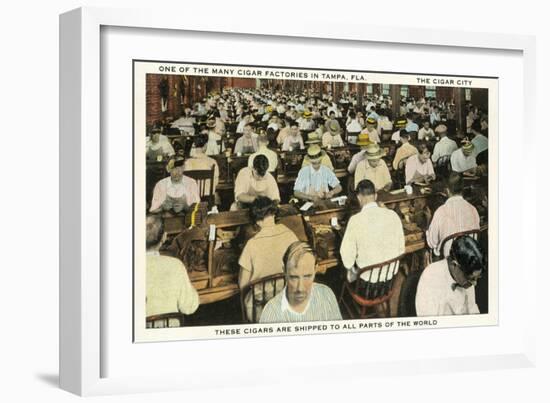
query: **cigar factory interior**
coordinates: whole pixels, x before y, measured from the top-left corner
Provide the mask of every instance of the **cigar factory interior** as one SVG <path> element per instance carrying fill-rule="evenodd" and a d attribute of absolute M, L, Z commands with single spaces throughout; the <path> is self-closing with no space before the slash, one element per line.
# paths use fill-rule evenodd
<path fill-rule="evenodd" d="M 145 138 L 146 162 L 146 317 L 144 321 L 148 328 L 200 326 L 364 318 L 482 314 L 488 312 L 488 170 L 489 134 L 488 89 L 453 86 L 421 86 L 390 84 L 146 74 L 146 131 L 134 134 L 136 141 Z"/>

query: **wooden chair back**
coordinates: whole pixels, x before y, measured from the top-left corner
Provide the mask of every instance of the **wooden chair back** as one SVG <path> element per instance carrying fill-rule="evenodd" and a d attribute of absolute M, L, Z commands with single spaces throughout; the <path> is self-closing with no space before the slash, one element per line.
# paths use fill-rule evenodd
<path fill-rule="evenodd" d="M 250 283 L 241 289 L 240 299 L 243 322 L 256 323 L 259 319 L 262 311 L 267 302 L 279 293 L 284 287 L 286 283 L 286 277 L 284 273 L 279 273 L 256 280 Z M 246 297 L 250 292 L 252 304 L 250 318 L 247 312 Z"/>
<path fill-rule="evenodd" d="M 404 255 L 401 255 L 395 258 L 359 269 L 357 273 L 357 279 L 352 283 L 348 282 L 344 277 L 340 298 L 340 302 L 348 312 L 351 317 L 359 316 L 361 318 L 367 317 L 367 309 L 381 305 L 385 308 L 385 316 L 390 317 L 390 309 L 389 300 L 393 294 L 395 279 L 400 266 L 400 262 Z M 350 295 L 352 304 L 355 309 L 346 302 L 345 297 L 346 293 Z"/>
<path fill-rule="evenodd" d="M 215 202 L 215 194 L 214 179 L 215 167 L 213 164 L 210 170 L 195 170 L 185 171 L 185 175 L 195 180 L 197 183 L 199 189 L 199 193 L 201 200 L 208 202 L 209 207 L 213 206 Z"/>
<path fill-rule="evenodd" d="M 481 230 L 477 229 L 476 230 L 472 230 L 464 231 L 452 234 L 448 236 L 441 242 L 440 253 L 444 254 L 447 244 L 449 244 L 449 247 L 456 238 L 463 236 L 469 236 L 478 241 Z"/>
<path fill-rule="evenodd" d="M 170 327 L 170 319 L 175 319 L 179 321 L 179 327 L 183 326 L 184 320 L 184 315 L 179 312 L 173 312 L 171 313 L 159 314 L 146 317 L 146 326 L 149 327 L 165 328 Z"/>

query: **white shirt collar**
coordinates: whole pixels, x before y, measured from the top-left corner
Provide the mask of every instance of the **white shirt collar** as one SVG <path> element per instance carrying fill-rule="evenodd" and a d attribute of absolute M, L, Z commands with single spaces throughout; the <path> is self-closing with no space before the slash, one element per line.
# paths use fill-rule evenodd
<path fill-rule="evenodd" d="M 454 195 L 450 197 L 449 197 L 446 202 L 458 201 L 459 200 L 464 200 L 462 195 Z"/>
<path fill-rule="evenodd" d="M 370 208 L 378 207 L 378 205 L 376 201 L 372 202 L 370 202 L 363 206 L 361 211 L 364 211 Z"/>
<path fill-rule="evenodd" d="M 304 315 L 308 310 L 310 305 L 311 297 L 311 295 L 305 308 L 302 312 L 297 312 L 293 310 L 286 296 L 287 287 L 285 286 L 283 290 L 282 289 L 281 307 L 281 311 L 283 312 L 287 311 L 293 314 L 298 315 Z M 313 293 L 313 288 L 312 291 Z"/>

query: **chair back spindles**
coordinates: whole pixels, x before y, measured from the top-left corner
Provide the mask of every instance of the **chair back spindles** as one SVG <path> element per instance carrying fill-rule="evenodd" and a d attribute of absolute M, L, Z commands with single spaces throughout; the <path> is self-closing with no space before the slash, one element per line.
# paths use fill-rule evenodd
<path fill-rule="evenodd" d="M 389 300 L 392 295 L 396 277 L 401 263 L 402 255 L 396 258 L 359 269 L 357 273 L 357 278 L 354 283 L 349 283 L 345 277 L 344 279 L 340 298 L 340 302 L 346 309 L 353 318 L 354 314 L 344 297 L 346 292 L 351 296 L 351 301 L 360 317 L 365 318 L 367 307 L 374 307 L 378 305 L 385 307 L 385 314 L 389 316 Z"/>
<path fill-rule="evenodd" d="M 258 321 L 261 311 L 257 312 L 261 308 L 263 311 L 265 304 L 279 292 L 278 284 L 282 284 L 281 290 L 287 282 L 284 273 L 278 273 L 257 280 L 243 287 L 241 291 L 241 309 L 243 321 L 254 323 Z M 247 311 L 246 300 L 248 294 L 250 294 L 251 304 L 251 317 L 248 317 Z"/>

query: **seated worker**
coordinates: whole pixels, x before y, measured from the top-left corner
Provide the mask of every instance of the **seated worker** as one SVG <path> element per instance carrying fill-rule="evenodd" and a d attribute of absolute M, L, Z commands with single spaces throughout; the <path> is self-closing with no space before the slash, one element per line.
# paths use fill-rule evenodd
<path fill-rule="evenodd" d="M 146 217 L 146 317 L 177 312 L 184 314 L 193 314 L 199 306 L 199 297 L 198 293 L 191 283 L 188 276 L 187 271 L 181 260 L 173 257 L 160 255 L 159 250 L 166 238 L 162 216 L 152 215 Z M 184 325 L 176 319 L 169 319 L 168 327 L 178 327 Z M 158 321 L 146 325 L 150 327 L 161 327 L 162 322 Z"/>
<path fill-rule="evenodd" d="M 321 164 L 322 155 L 322 151 L 318 144 L 312 144 L 308 149 L 308 156 L 310 164 L 302 167 L 299 172 L 294 185 L 294 196 L 301 200 L 311 201 L 315 202 L 324 199 L 330 199 L 341 192 L 342 188 L 338 179 L 332 170 Z"/>
<path fill-rule="evenodd" d="M 421 140 L 425 140 L 427 141 L 435 137 L 435 135 L 434 131 L 430 126 L 430 121 L 426 119 L 423 123 L 423 127 L 418 131 L 418 140 L 423 141 Z"/>
<path fill-rule="evenodd" d="M 222 137 L 221 133 L 216 131 L 216 119 L 213 115 L 207 119 L 206 123 L 208 140 L 205 153 L 208 155 L 217 155 L 224 151 L 224 145 L 223 147 Z"/>
<path fill-rule="evenodd" d="M 309 148 L 314 145 L 320 145 L 321 142 L 320 137 L 318 132 L 312 132 L 308 134 L 308 139 L 305 144 L 308 144 L 308 153 L 304 157 L 302 161 L 302 167 L 306 166 L 311 164 L 309 153 Z M 334 171 L 333 165 L 329 155 L 323 150 L 321 150 L 321 165 L 325 166 Z M 317 151 L 314 151 L 313 154 L 317 154 Z M 313 150 L 317 150 L 316 146 Z"/>
<path fill-rule="evenodd" d="M 418 124 L 414 122 L 414 116 L 411 112 L 407 113 L 406 118 L 407 122 L 405 128 L 408 132 L 414 132 L 418 133 L 419 129 L 419 128 Z"/>
<path fill-rule="evenodd" d="M 357 279 L 357 269 L 384 262 L 398 257 L 405 252 L 405 240 L 402 222 L 396 212 L 385 207 L 380 207 L 376 202 L 377 196 L 374 184 L 369 180 L 364 179 L 359 182 L 356 188 L 357 198 L 361 207 L 361 211 L 350 218 L 345 231 L 340 248 L 340 253 L 343 265 L 347 270 L 347 278 L 350 283 Z M 376 282 L 378 278 L 378 269 L 363 273 L 361 278 L 366 281 Z"/>
<path fill-rule="evenodd" d="M 470 138 L 471 136 L 471 142 L 475 148 L 474 155 L 476 156 L 480 153 L 485 152 L 488 148 L 488 138 L 481 133 L 482 127 L 481 129 L 481 124 L 479 120 L 472 122 Z"/>
<path fill-rule="evenodd" d="M 196 122 L 196 118 L 191 115 L 192 111 L 189 107 L 186 107 L 182 116 L 178 119 L 171 123 L 171 128 L 178 128 L 182 134 L 185 133 L 189 135 L 195 135 L 195 130 L 194 125 Z"/>
<path fill-rule="evenodd" d="M 464 181 L 462 175 L 455 172 L 451 172 L 446 183 L 446 191 L 448 198 L 445 203 L 436 210 L 426 233 L 426 240 L 429 247 L 433 250 L 435 255 L 440 256 L 441 243 L 444 239 L 451 235 L 461 232 L 480 229 L 480 219 L 479 214 L 476 208 L 463 198 Z M 451 242 L 447 242 L 442 256 L 448 256 L 451 244 Z"/>
<path fill-rule="evenodd" d="M 305 149 L 303 139 L 300 133 L 298 123 L 295 121 L 290 124 L 290 131 L 288 136 L 284 140 L 282 147 L 282 151 L 295 151 Z"/>
<path fill-rule="evenodd" d="M 461 236 L 454 241 L 448 257 L 430 264 L 423 270 L 418 283 L 415 301 L 417 316 L 433 316 L 479 314 L 479 308 L 476 302 L 475 289 L 477 282 L 485 270 L 485 260 L 480 246 L 474 239 L 468 236 Z"/>
<path fill-rule="evenodd" d="M 184 175 L 184 160 L 180 157 L 176 157 L 168 162 L 166 169 L 169 172 L 170 176 L 158 181 L 154 188 L 150 211 L 152 213 L 156 213 L 164 211 L 171 211 L 177 214 L 187 210 L 192 204 L 200 202 L 199 189 L 195 180 Z"/>
<path fill-rule="evenodd" d="M 336 113 L 333 109 L 328 111 L 328 116 L 326 119 L 325 124 L 325 128 L 326 132 L 330 132 L 331 131 L 330 125 L 334 124 L 334 129 L 331 130 L 336 130 L 340 134 L 341 130 L 340 124 L 336 118 Z"/>
<path fill-rule="evenodd" d="M 380 143 L 379 133 L 377 127 L 377 122 L 375 118 L 373 117 L 368 117 L 366 121 L 366 126 L 361 132 L 361 134 L 366 134 L 369 136 L 369 140 L 374 143 Z"/>
<path fill-rule="evenodd" d="M 347 169 L 350 174 L 354 174 L 358 164 L 365 159 L 366 147 L 370 145 L 371 143 L 369 140 L 368 134 L 360 134 L 356 142 L 356 146 L 360 146 L 361 150 L 353 155 L 351 160 L 347 168 Z"/>
<path fill-rule="evenodd" d="M 299 129 L 302 131 L 311 131 L 315 129 L 315 121 L 313 120 L 313 116 L 312 112 L 308 111 L 304 111 L 303 114 L 303 118 L 300 120 L 299 125 Z"/>
<path fill-rule="evenodd" d="M 252 168 L 245 167 L 240 170 L 235 181 L 234 189 L 235 201 L 231 207 L 231 210 L 235 210 L 247 208 L 251 205 L 258 196 L 265 196 L 277 203 L 280 203 L 280 195 L 277 183 L 273 176 L 268 172 L 269 162 L 265 155 L 259 155 L 254 158 Z"/>
<path fill-rule="evenodd" d="M 173 156 L 175 152 L 167 136 L 161 134 L 162 131 L 161 128 L 152 128 L 150 136 L 146 137 L 146 155 L 147 159 L 152 160 L 162 161 L 162 159 Z"/>
<path fill-rule="evenodd" d="M 342 318 L 336 298 L 333 292 L 328 286 L 314 282 L 316 270 L 316 260 L 312 250 L 307 243 L 298 241 L 291 244 L 284 255 L 284 269 L 286 281 L 286 287 L 267 303 L 262 312 L 259 323 L 277 323 L 323 321 L 341 320 Z"/>
<path fill-rule="evenodd" d="M 322 139 L 322 146 L 325 147 L 332 148 L 343 147 L 344 145 L 340 132 L 340 127 L 338 121 L 332 120 L 328 125 L 327 131 L 323 134 Z"/>
<path fill-rule="evenodd" d="M 194 139 L 193 157 L 187 159 L 184 164 L 184 172 L 196 170 L 210 170 L 214 166 L 214 191 L 216 190 L 219 180 L 219 168 L 216 160 L 206 155 L 207 136 L 203 134 L 198 134 Z M 210 183 L 207 179 L 205 195 L 209 195 Z"/>
<path fill-rule="evenodd" d="M 268 136 L 264 134 L 258 136 L 257 142 L 258 144 L 258 150 L 254 153 L 249 156 L 248 161 L 248 167 L 252 168 L 254 159 L 258 155 L 265 155 L 267 158 L 269 163 L 268 172 L 273 173 L 276 171 L 278 164 L 278 156 L 276 152 L 268 148 L 269 140 Z"/>
<path fill-rule="evenodd" d="M 405 180 L 408 185 L 414 183 L 427 184 L 434 180 L 436 176 L 434 170 L 432 162 L 430 159 L 431 154 L 426 143 L 421 143 L 418 148 L 418 153 L 409 157 L 406 161 L 405 168 Z"/>
<path fill-rule="evenodd" d="M 390 173 L 385 161 L 382 158 L 385 154 L 378 144 L 372 143 L 365 148 L 365 159 L 358 164 L 355 172 L 354 179 L 355 189 L 362 180 L 367 179 L 373 183 L 376 191 L 383 190 L 389 191 L 392 185 L 392 181 Z"/>
<path fill-rule="evenodd" d="M 448 137 L 448 130 L 446 125 L 440 124 L 435 129 L 435 134 L 441 139 L 435 144 L 432 156 L 432 161 L 437 164 L 440 158 L 451 155 L 458 147 L 455 141 Z"/>
<path fill-rule="evenodd" d="M 277 142 L 278 147 L 282 147 L 283 144 L 285 140 L 290 134 L 290 129 L 292 121 L 289 117 L 285 117 L 284 121 L 285 123 L 284 127 L 280 129 L 276 139 L 276 144 Z"/>
<path fill-rule="evenodd" d="M 475 155 L 475 148 L 473 144 L 469 142 L 465 142 L 460 149 L 455 150 L 451 155 L 450 159 L 451 163 L 451 167 L 454 172 L 462 173 L 468 176 L 474 176 L 476 171 L 477 165 Z"/>
<path fill-rule="evenodd" d="M 400 141 L 402 144 L 397 150 L 395 154 L 392 166 L 393 166 L 394 170 L 397 170 L 403 167 L 406 161 L 409 157 L 413 155 L 418 154 L 418 149 L 409 142 L 409 133 L 403 128 L 400 132 Z"/>
<path fill-rule="evenodd" d="M 241 154 L 239 155 L 247 154 L 251 154 L 258 151 L 258 144 L 256 138 L 253 137 L 253 132 L 251 124 L 246 124 L 243 129 L 243 135 L 239 138 L 237 140 L 235 144 L 234 154 Z"/>
<path fill-rule="evenodd" d="M 347 137 L 347 142 L 350 144 L 357 144 L 358 136 L 361 132 L 363 128 L 357 117 L 356 113 L 354 111 L 350 111 L 348 115 L 348 120 L 346 125 Z"/>
<path fill-rule="evenodd" d="M 395 125 L 395 129 L 397 129 L 398 130 L 394 132 L 391 137 L 391 140 L 397 143 L 401 140 L 400 139 L 401 130 L 405 128 L 407 124 L 407 120 L 403 118 L 400 118 L 396 120 Z"/>
<path fill-rule="evenodd" d="M 275 223 L 275 219 L 278 209 L 276 203 L 264 196 L 258 196 L 250 206 L 250 213 L 252 220 L 261 230 L 248 240 L 239 259 L 240 270 L 239 277 L 239 286 L 241 290 L 249 284 L 266 277 L 283 272 L 283 257 L 289 246 L 298 239 L 294 232 L 284 225 Z M 252 294 L 250 291 L 245 297 L 246 310 L 249 321 L 258 322 L 261 313 L 262 305 L 257 304 L 255 315 L 253 319 Z M 255 300 L 262 302 L 262 292 L 267 298 L 263 302 L 273 297 L 273 284 L 269 281 L 265 286 L 265 290 L 259 287 L 255 290 L 256 296 Z M 282 290 L 285 282 L 281 279 L 277 286 L 278 291 Z"/>

